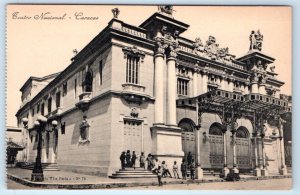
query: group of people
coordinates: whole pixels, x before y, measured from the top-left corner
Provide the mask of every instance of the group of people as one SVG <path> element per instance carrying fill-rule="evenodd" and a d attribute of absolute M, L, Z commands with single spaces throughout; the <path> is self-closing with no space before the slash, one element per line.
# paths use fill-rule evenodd
<path fill-rule="evenodd" d="M 168 167 L 165 161 L 160 162 L 156 156 L 149 154 L 148 154 L 147 159 L 142 151 L 139 157 L 139 161 L 140 165 L 139 167 L 146 169 L 153 172 L 157 174 L 158 180 L 159 185 L 163 185 L 162 184 L 161 178 L 168 177 L 172 178 L 172 176 Z M 193 181 L 195 178 L 195 173 L 196 167 L 195 162 L 191 153 L 190 151 L 185 159 L 184 157 L 183 159 L 180 168 L 182 179 L 187 179 L 188 174 L 187 174 L 189 169 L 190 171 L 190 177 Z M 130 150 L 127 150 L 127 152 L 123 151 L 120 157 L 121 165 L 122 169 L 125 169 L 127 167 L 136 168 L 136 162 L 138 158 L 134 150 L 131 155 Z M 174 177 L 180 179 L 179 174 L 179 167 L 176 161 L 174 161 L 172 168 L 173 173 Z"/>
<path fill-rule="evenodd" d="M 126 152 L 124 151 L 121 153 L 120 158 L 122 170 L 123 170 L 127 167 L 136 169 L 136 162 L 138 158 L 138 155 L 134 152 L 136 151 L 132 151 L 132 155 L 130 151 L 131 150 L 127 150 Z M 143 152 L 141 152 L 141 156 L 140 154 L 139 159 L 140 167 L 145 169 L 145 161 L 146 159 Z"/>

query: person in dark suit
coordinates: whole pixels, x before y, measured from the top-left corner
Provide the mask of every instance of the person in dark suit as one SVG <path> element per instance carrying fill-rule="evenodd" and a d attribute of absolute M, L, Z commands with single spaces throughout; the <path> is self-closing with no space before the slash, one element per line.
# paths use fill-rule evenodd
<path fill-rule="evenodd" d="M 121 166 L 122 170 L 126 169 L 125 168 L 126 163 L 125 159 L 126 159 L 125 151 L 123 151 L 120 156 Z"/>
<path fill-rule="evenodd" d="M 134 150 L 131 158 L 131 168 L 132 166 L 135 170 L 135 164 L 137 157 L 135 153 L 135 152 Z"/>
<path fill-rule="evenodd" d="M 126 157 L 126 167 L 131 167 L 131 157 L 130 150 L 127 150 Z"/>

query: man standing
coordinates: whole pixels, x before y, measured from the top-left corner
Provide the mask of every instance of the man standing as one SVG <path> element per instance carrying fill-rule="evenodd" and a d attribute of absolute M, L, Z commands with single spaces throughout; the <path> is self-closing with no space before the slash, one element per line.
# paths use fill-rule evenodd
<path fill-rule="evenodd" d="M 131 158 L 131 165 L 135 170 L 135 164 L 137 156 L 136 155 L 134 150 Z"/>
<path fill-rule="evenodd" d="M 122 170 L 126 169 L 125 168 L 125 164 L 126 164 L 125 160 L 126 158 L 125 151 L 123 151 L 120 156 L 121 166 Z"/>
<path fill-rule="evenodd" d="M 130 150 L 127 150 L 126 157 L 126 167 L 131 167 L 131 157 Z"/>
<path fill-rule="evenodd" d="M 182 179 L 186 179 L 187 166 L 185 160 L 186 159 L 183 159 L 181 165 L 181 167 Z"/>

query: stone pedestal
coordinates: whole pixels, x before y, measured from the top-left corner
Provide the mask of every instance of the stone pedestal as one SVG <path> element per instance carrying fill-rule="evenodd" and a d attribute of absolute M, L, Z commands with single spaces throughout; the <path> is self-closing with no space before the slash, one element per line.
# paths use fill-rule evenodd
<path fill-rule="evenodd" d="M 181 128 L 173 126 L 158 125 L 154 125 L 156 126 L 151 127 L 151 134 L 153 142 L 152 141 L 153 145 L 151 154 L 152 154 L 156 157 L 157 157 L 160 162 L 165 161 L 169 168 L 170 169 L 172 169 L 173 164 L 175 160 L 179 166 L 180 165 L 182 161 L 184 154 L 183 149 L 182 151 L 181 136 Z"/>
<path fill-rule="evenodd" d="M 261 176 L 268 176 L 269 174 L 268 175 L 268 170 L 266 169 L 261 169 Z"/>
<path fill-rule="evenodd" d="M 259 168 L 255 168 L 253 171 L 254 176 L 261 176 L 261 170 Z"/>
<path fill-rule="evenodd" d="M 286 167 L 282 167 L 279 171 L 279 174 L 282 175 L 287 175 L 287 168 Z"/>
<path fill-rule="evenodd" d="M 195 178 L 199 180 L 203 179 L 203 169 L 199 166 L 197 167 L 196 168 L 195 175 L 196 177 Z"/>

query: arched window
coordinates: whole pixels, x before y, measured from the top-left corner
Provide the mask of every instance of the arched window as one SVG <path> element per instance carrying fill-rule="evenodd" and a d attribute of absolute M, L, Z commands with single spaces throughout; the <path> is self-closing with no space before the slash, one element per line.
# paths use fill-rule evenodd
<path fill-rule="evenodd" d="M 209 134 L 212 135 L 220 135 L 221 136 L 223 134 L 221 128 L 221 124 L 217 123 L 213 123 L 210 127 L 209 130 Z"/>
<path fill-rule="evenodd" d="M 92 71 L 90 70 L 88 70 L 85 76 L 84 85 L 84 91 L 87 92 L 92 92 L 93 76 Z"/>
<path fill-rule="evenodd" d="M 239 138 L 248 138 L 249 136 L 248 130 L 244 127 L 242 126 L 238 128 L 236 132 L 236 137 Z"/>
<path fill-rule="evenodd" d="M 179 126 L 183 131 L 188 132 L 194 132 L 194 123 L 191 121 L 183 119 L 179 124 Z"/>

